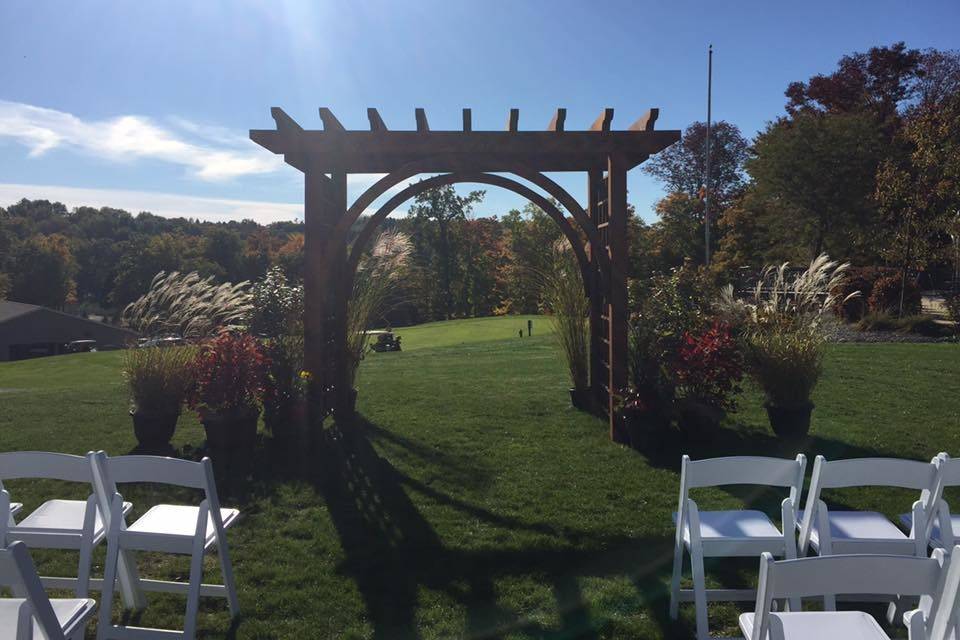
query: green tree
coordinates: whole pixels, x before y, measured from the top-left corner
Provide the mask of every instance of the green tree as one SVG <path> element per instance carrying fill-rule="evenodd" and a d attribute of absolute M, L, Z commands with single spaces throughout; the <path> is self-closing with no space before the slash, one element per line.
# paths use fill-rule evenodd
<path fill-rule="evenodd" d="M 452 186 L 448 185 L 426 191 L 418 195 L 407 213 L 414 221 L 415 233 L 413 237 L 415 261 L 420 258 L 421 264 L 430 268 L 436 278 L 436 287 L 431 297 L 434 317 L 450 319 L 458 307 L 463 307 L 462 290 L 459 299 L 455 294 L 455 287 L 463 282 L 456 258 L 456 252 L 460 247 L 462 224 L 477 203 L 482 202 L 485 191 L 472 191 L 466 196 L 460 196 Z"/>
<path fill-rule="evenodd" d="M 706 123 L 696 121 L 685 130 L 680 142 L 669 147 L 652 158 L 643 165 L 643 171 L 663 182 L 667 192 L 680 193 L 693 198 L 702 197 L 701 189 L 705 186 L 706 170 Z M 723 120 L 713 123 L 710 134 L 711 150 L 711 181 L 710 190 L 712 207 L 718 212 L 723 211 L 742 189 L 744 182 L 744 164 L 748 157 L 748 143 L 736 126 Z"/>
<path fill-rule="evenodd" d="M 768 203 L 761 210 L 773 214 L 762 222 L 768 232 L 784 239 L 795 239 L 807 247 L 809 260 L 825 252 L 838 258 L 851 259 L 874 254 L 877 219 L 873 198 L 876 173 L 885 151 L 881 136 L 871 116 L 856 113 L 823 115 L 811 113 L 800 113 L 792 120 L 782 119 L 769 125 L 756 139 L 754 145 L 755 156 L 747 164 L 747 170 L 754 182 L 755 195 Z"/>
<path fill-rule="evenodd" d="M 57 233 L 49 236 L 35 235 L 24 242 L 16 249 L 13 259 L 10 298 L 16 301 L 56 308 L 62 308 L 72 297 L 75 292 L 75 283 L 73 279 L 76 267 L 67 238 Z"/>

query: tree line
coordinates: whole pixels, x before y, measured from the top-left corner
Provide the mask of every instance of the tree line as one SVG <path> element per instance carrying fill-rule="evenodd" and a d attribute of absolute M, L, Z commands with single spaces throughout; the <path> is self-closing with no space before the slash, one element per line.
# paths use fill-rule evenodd
<path fill-rule="evenodd" d="M 742 268 L 783 261 L 804 263 L 823 252 L 857 265 L 897 267 L 903 273 L 947 266 L 960 231 L 960 55 L 956 51 L 918 50 L 897 43 L 842 57 L 833 71 L 787 85 L 785 109 L 749 141 L 733 123 L 718 121 L 711 130 L 711 273 L 717 281 L 731 281 Z M 249 220 L 220 223 L 173 219 L 109 208 L 80 207 L 70 210 L 60 203 L 24 200 L 0 211 L 0 297 L 59 308 L 70 305 L 114 314 L 144 293 L 158 271 L 194 271 L 219 281 L 257 280 L 276 264 L 294 281 L 303 278 L 303 224 L 289 221 L 263 226 Z M 381 227 L 403 231 L 412 241 L 410 273 L 396 284 L 397 308 L 392 319 L 398 323 L 494 314 L 537 312 L 541 306 L 538 275 L 551 268 L 553 247 L 563 236 L 554 222 L 534 204 L 496 217 L 476 217 L 473 212 L 485 192 L 460 193 L 448 186 L 419 194 L 404 218 L 388 218 Z M 646 162 L 642 169 L 662 182 L 667 194 L 655 204 L 656 221 L 648 224 L 630 212 L 631 277 L 646 278 L 688 264 L 703 267 L 706 124 L 697 121 L 685 130 L 681 141 Z"/>

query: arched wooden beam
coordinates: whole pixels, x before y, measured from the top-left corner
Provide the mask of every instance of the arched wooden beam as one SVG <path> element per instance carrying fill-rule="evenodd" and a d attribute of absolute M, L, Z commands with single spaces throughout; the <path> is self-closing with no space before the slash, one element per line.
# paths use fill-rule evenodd
<path fill-rule="evenodd" d="M 589 296 L 591 282 L 589 261 L 582 243 L 583 239 L 559 209 L 545 197 L 519 182 L 504 176 L 486 173 L 451 173 L 432 177 L 408 186 L 384 203 L 366 223 L 359 233 L 353 245 L 347 262 L 348 291 L 352 290 L 354 277 L 361 257 L 374 232 L 381 222 L 403 203 L 419 194 L 431 189 L 456 183 L 470 182 L 497 186 L 511 191 L 527 199 L 539 207 L 556 222 L 574 250 L 580 269 L 585 295 Z"/>
<path fill-rule="evenodd" d="M 372 204 L 375 200 L 395 186 L 419 173 L 423 172 L 423 166 L 431 160 L 427 158 L 423 161 L 410 163 L 383 177 L 362 193 L 339 220 L 330 233 L 327 240 L 331 249 L 344 242 L 351 227 Z M 563 205 L 574 219 L 594 248 L 603 246 L 597 229 L 581 205 L 565 189 L 542 173 L 530 169 L 521 165 L 512 165 L 503 169 L 519 176 L 541 188 Z M 597 259 L 603 281 L 606 282 L 611 266 L 609 257 L 605 251 L 598 250 L 593 252 Z"/>
<path fill-rule="evenodd" d="M 598 231 L 586 212 L 575 198 L 574 198 L 562 187 L 544 174 L 519 165 L 513 165 L 504 169 L 523 178 L 539 187 L 557 200 L 568 210 L 590 242 L 592 247 L 603 247 Z M 598 258 L 601 275 L 605 281 L 610 271 L 611 265 L 608 254 L 602 250 L 597 250 L 594 254 Z"/>

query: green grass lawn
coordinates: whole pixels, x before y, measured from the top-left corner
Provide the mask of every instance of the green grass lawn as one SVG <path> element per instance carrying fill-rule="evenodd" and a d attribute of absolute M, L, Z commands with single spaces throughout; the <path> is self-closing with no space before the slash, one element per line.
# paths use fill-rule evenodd
<path fill-rule="evenodd" d="M 564 368 L 545 319 L 534 319 L 534 338 L 516 337 L 525 320 L 512 317 L 432 324 L 396 330 L 403 336 L 404 352 L 371 355 L 363 362 L 360 379 L 360 425 L 329 426 L 311 445 L 283 451 L 264 436 L 253 468 L 216 459 L 222 502 L 240 508 L 245 516 L 229 533 L 244 615 L 232 628 L 223 602 L 206 600 L 200 609 L 204 637 L 273 638 L 630 638 L 693 637 L 693 605 L 683 607 L 679 623 L 668 620 L 666 602 L 673 534 L 670 515 L 677 501 L 679 449 L 654 460 L 608 441 L 606 423 L 570 409 Z M 830 347 L 807 451 L 833 457 L 877 455 L 927 459 L 942 449 L 960 455 L 960 348 L 956 345 L 843 345 Z M 135 445 L 116 353 L 74 355 L 0 365 L 0 450 L 43 449 L 76 453 L 102 448 L 113 454 L 128 453 Z M 680 446 L 695 457 L 731 454 L 790 455 L 770 433 L 758 394 L 748 389 L 738 413 L 714 433 L 689 435 Z M 907 510 L 916 496 L 908 492 L 869 489 L 827 494 L 827 501 L 896 515 Z M 779 498 L 765 493 L 706 490 L 697 495 L 701 509 L 758 504 L 777 514 Z M 140 624 L 176 627 L 182 620 L 182 599 L 153 596 Z M 30 509 L 51 491 L 80 497 L 85 492 L 45 482 L 10 482 L 7 488 Z M 713 583 L 746 587 L 754 577 L 756 560 L 707 567 Z M 204 435 L 194 416 L 182 416 L 174 444 L 186 457 L 198 457 Z M 152 556 L 141 559 L 142 573 L 155 577 L 185 577 L 187 563 Z M 735 634 L 737 608 L 731 605 L 711 605 L 712 632 Z M 47 573 L 76 571 L 74 554 L 38 552 L 37 559 Z M 125 492 L 139 514 L 166 492 L 140 488 Z M 212 557 L 208 579 L 218 579 Z"/>

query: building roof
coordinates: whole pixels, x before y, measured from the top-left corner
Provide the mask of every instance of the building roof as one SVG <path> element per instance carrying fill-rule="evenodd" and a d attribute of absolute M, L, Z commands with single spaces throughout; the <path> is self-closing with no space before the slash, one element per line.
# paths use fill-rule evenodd
<path fill-rule="evenodd" d="M 38 312 L 44 312 L 63 316 L 79 323 L 87 323 L 130 333 L 132 335 L 136 335 L 136 332 L 128 329 L 69 314 L 42 306 L 6 300 L 0 300 L 0 325 L 17 318 L 30 314 Z"/>
<path fill-rule="evenodd" d="M 35 305 L 4 300 L 0 300 L 0 324 L 17 317 L 31 313 L 43 308 L 39 306 Z"/>

